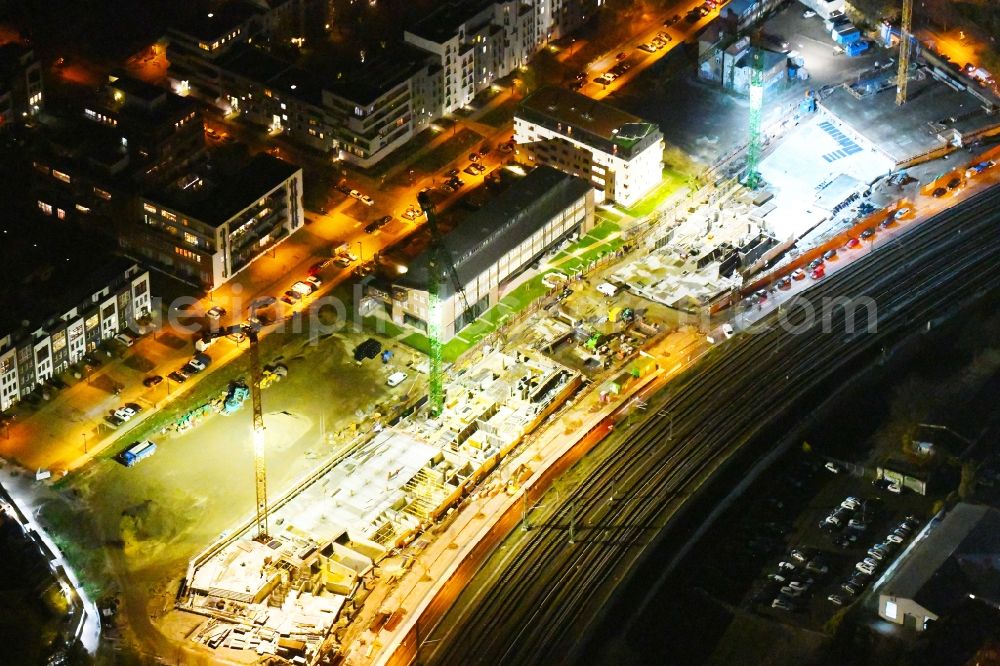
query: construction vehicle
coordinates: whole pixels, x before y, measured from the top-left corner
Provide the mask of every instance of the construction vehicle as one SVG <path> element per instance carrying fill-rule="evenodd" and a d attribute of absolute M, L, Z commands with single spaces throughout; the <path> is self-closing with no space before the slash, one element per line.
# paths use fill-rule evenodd
<path fill-rule="evenodd" d="M 156 445 L 150 440 L 143 440 L 145 441 L 135 443 L 123 451 L 120 456 L 123 463 L 126 467 L 131 467 L 144 459 L 153 455 L 156 450 Z"/>
<path fill-rule="evenodd" d="M 250 390 L 245 384 L 239 383 L 234 383 L 231 386 L 223 403 L 222 409 L 220 413 L 224 415 L 228 415 L 238 410 L 249 395 Z"/>

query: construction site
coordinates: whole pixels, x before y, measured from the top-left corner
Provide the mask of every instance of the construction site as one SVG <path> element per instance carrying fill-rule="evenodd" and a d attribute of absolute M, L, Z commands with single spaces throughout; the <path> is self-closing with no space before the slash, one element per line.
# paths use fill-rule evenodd
<path fill-rule="evenodd" d="M 268 531 L 263 534 L 250 532 L 214 545 L 190 564 L 180 608 L 207 617 L 190 637 L 211 647 L 314 660 L 334 626 L 347 623 L 377 578 L 405 570 L 410 563 L 403 549 L 450 509 L 551 412 L 557 409 L 582 385 L 582 375 L 537 353 L 493 351 L 451 378 L 444 392 L 445 413 L 435 419 L 423 408 L 373 436 L 299 491 L 290 501 L 267 515 Z"/>

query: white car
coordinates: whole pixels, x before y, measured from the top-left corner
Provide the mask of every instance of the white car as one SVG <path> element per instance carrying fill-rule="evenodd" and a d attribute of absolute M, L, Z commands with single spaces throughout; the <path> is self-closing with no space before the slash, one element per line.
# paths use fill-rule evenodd
<path fill-rule="evenodd" d="M 852 511 L 858 509 L 860 506 L 860 502 L 857 498 L 853 497 L 848 497 L 841 503 L 841 507 Z"/>
<path fill-rule="evenodd" d="M 613 297 L 617 294 L 618 290 L 615 286 L 611 284 L 606 282 L 602 282 L 596 286 L 596 290 L 600 293 L 608 297 Z"/>
<path fill-rule="evenodd" d="M 807 10 L 803 12 L 802 16 L 807 19 L 812 18 L 816 16 L 816 12 L 812 10 Z"/>
<path fill-rule="evenodd" d="M 120 419 L 124 422 L 128 421 L 137 414 L 137 411 L 131 407 L 125 406 L 114 411 L 114 416 Z"/>
<path fill-rule="evenodd" d="M 891 483 L 886 487 L 889 492 L 896 494 L 901 494 L 902 490 L 901 486 L 896 483 Z"/>
<path fill-rule="evenodd" d="M 407 374 L 403 372 L 395 372 L 387 378 L 386 382 L 389 387 L 393 387 L 397 386 L 407 379 Z"/>
<path fill-rule="evenodd" d="M 871 566 L 864 562 L 858 562 L 856 565 L 856 569 L 861 572 L 868 575 L 872 575 L 875 569 L 874 566 Z"/>
<path fill-rule="evenodd" d="M 361 195 L 360 199 L 365 205 L 369 206 L 373 206 L 375 202 L 372 198 L 367 195 Z"/>
<path fill-rule="evenodd" d="M 803 591 L 790 586 L 785 586 L 780 589 L 782 594 L 792 598 L 795 598 L 801 595 Z"/>
<path fill-rule="evenodd" d="M 353 198 L 358 199 L 360 200 L 362 196 L 360 192 L 356 190 L 353 189 L 349 191 L 349 196 Z"/>
<path fill-rule="evenodd" d="M 834 474 L 840 474 L 841 470 L 840 466 L 835 463 L 833 461 L 825 463 L 824 467 L 829 471 Z"/>
<path fill-rule="evenodd" d="M 226 314 L 226 310 L 223 307 L 215 306 L 208 310 L 206 314 L 211 319 L 217 320 Z"/>
<path fill-rule="evenodd" d="M 898 544 L 901 544 L 903 540 L 901 537 L 895 534 L 889 534 L 886 538 L 887 541 Z"/>
<path fill-rule="evenodd" d="M 127 347 L 131 347 L 134 343 L 134 339 L 130 336 L 125 333 L 120 333 L 116 335 L 115 334 L 114 339 L 122 343 Z"/>
<path fill-rule="evenodd" d="M 203 362 L 196 358 L 192 358 L 187 364 L 199 372 L 205 370 L 207 366 Z"/>
<path fill-rule="evenodd" d="M 306 282 L 310 283 L 317 290 L 322 284 L 322 280 L 315 276 L 310 276 L 306 278 Z"/>

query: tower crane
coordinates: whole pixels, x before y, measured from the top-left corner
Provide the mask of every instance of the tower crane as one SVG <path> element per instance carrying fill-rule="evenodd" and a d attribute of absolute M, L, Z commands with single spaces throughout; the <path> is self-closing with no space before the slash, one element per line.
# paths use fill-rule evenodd
<path fill-rule="evenodd" d="M 418 202 L 427 219 L 427 224 L 431 237 L 428 255 L 428 301 L 427 332 L 429 343 L 429 409 L 432 417 L 440 416 L 444 407 L 444 392 L 441 329 L 440 316 L 442 285 L 449 282 L 460 300 L 462 314 L 468 310 L 468 300 L 449 251 L 444 245 L 443 238 L 437 225 L 436 215 L 433 204 L 428 193 L 423 192 L 418 195 Z"/>
<path fill-rule="evenodd" d="M 264 427 L 261 397 L 261 381 L 263 376 L 258 347 L 258 327 L 253 324 L 239 324 L 206 332 L 202 338 L 206 341 L 232 334 L 244 334 L 249 342 L 250 378 L 250 390 L 252 409 L 252 426 L 251 435 L 254 458 L 256 509 L 256 526 L 255 539 L 265 542 L 268 538 L 268 507 L 266 471 L 264 456 Z"/>
<path fill-rule="evenodd" d="M 256 509 L 256 533 L 255 538 L 260 541 L 265 541 L 268 537 L 268 507 L 266 469 L 264 457 L 264 427 L 261 398 L 261 386 L 262 372 L 259 355 L 257 330 L 253 327 L 248 325 L 245 329 L 249 343 L 250 376 L 251 374 L 250 388 L 252 408 L 252 439 L 254 458 Z"/>
<path fill-rule="evenodd" d="M 912 18 L 912 0 L 903 0 L 900 30 L 900 50 L 898 60 L 897 87 L 896 104 L 900 106 L 906 103 L 909 73 L 911 42 Z"/>
<path fill-rule="evenodd" d="M 750 111 L 749 122 L 749 138 L 747 155 L 746 184 L 749 189 L 757 189 L 760 184 L 759 160 L 762 148 L 761 125 L 761 119 L 764 93 L 763 82 L 764 58 L 762 49 L 755 43 L 751 43 L 752 66 L 749 90 Z"/>

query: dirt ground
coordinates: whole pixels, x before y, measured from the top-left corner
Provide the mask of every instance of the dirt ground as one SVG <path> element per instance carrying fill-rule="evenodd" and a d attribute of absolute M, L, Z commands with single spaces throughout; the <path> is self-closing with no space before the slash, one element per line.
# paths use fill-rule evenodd
<path fill-rule="evenodd" d="M 42 516 L 79 571 L 93 597 L 101 601 L 116 596 L 124 603 L 124 614 L 117 623 L 137 629 L 140 652 L 157 655 L 175 651 L 152 626 L 149 619 L 159 617 L 172 605 L 178 580 L 184 575 L 188 560 L 224 532 L 252 515 L 255 506 L 253 461 L 250 446 L 251 410 L 248 402 L 231 416 L 212 415 L 190 431 L 170 436 L 150 433 L 158 448 L 154 456 L 129 469 L 112 459 L 101 459 L 59 484 L 58 498 L 46 503 Z M 385 385 L 384 377 L 407 363 L 410 353 L 400 349 L 389 366 L 375 360 L 356 366 L 351 351 L 365 336 L 349 332 L 310 344 L 306 334 L 273 335 L 265 340 L 262 363 L 281 361 L 289 367 L 288 378 L 263 390 L 269 496 L 279 497 L 352 437 L 352 423 L 372 427 L 363 417 L 398 400 Z"/>

